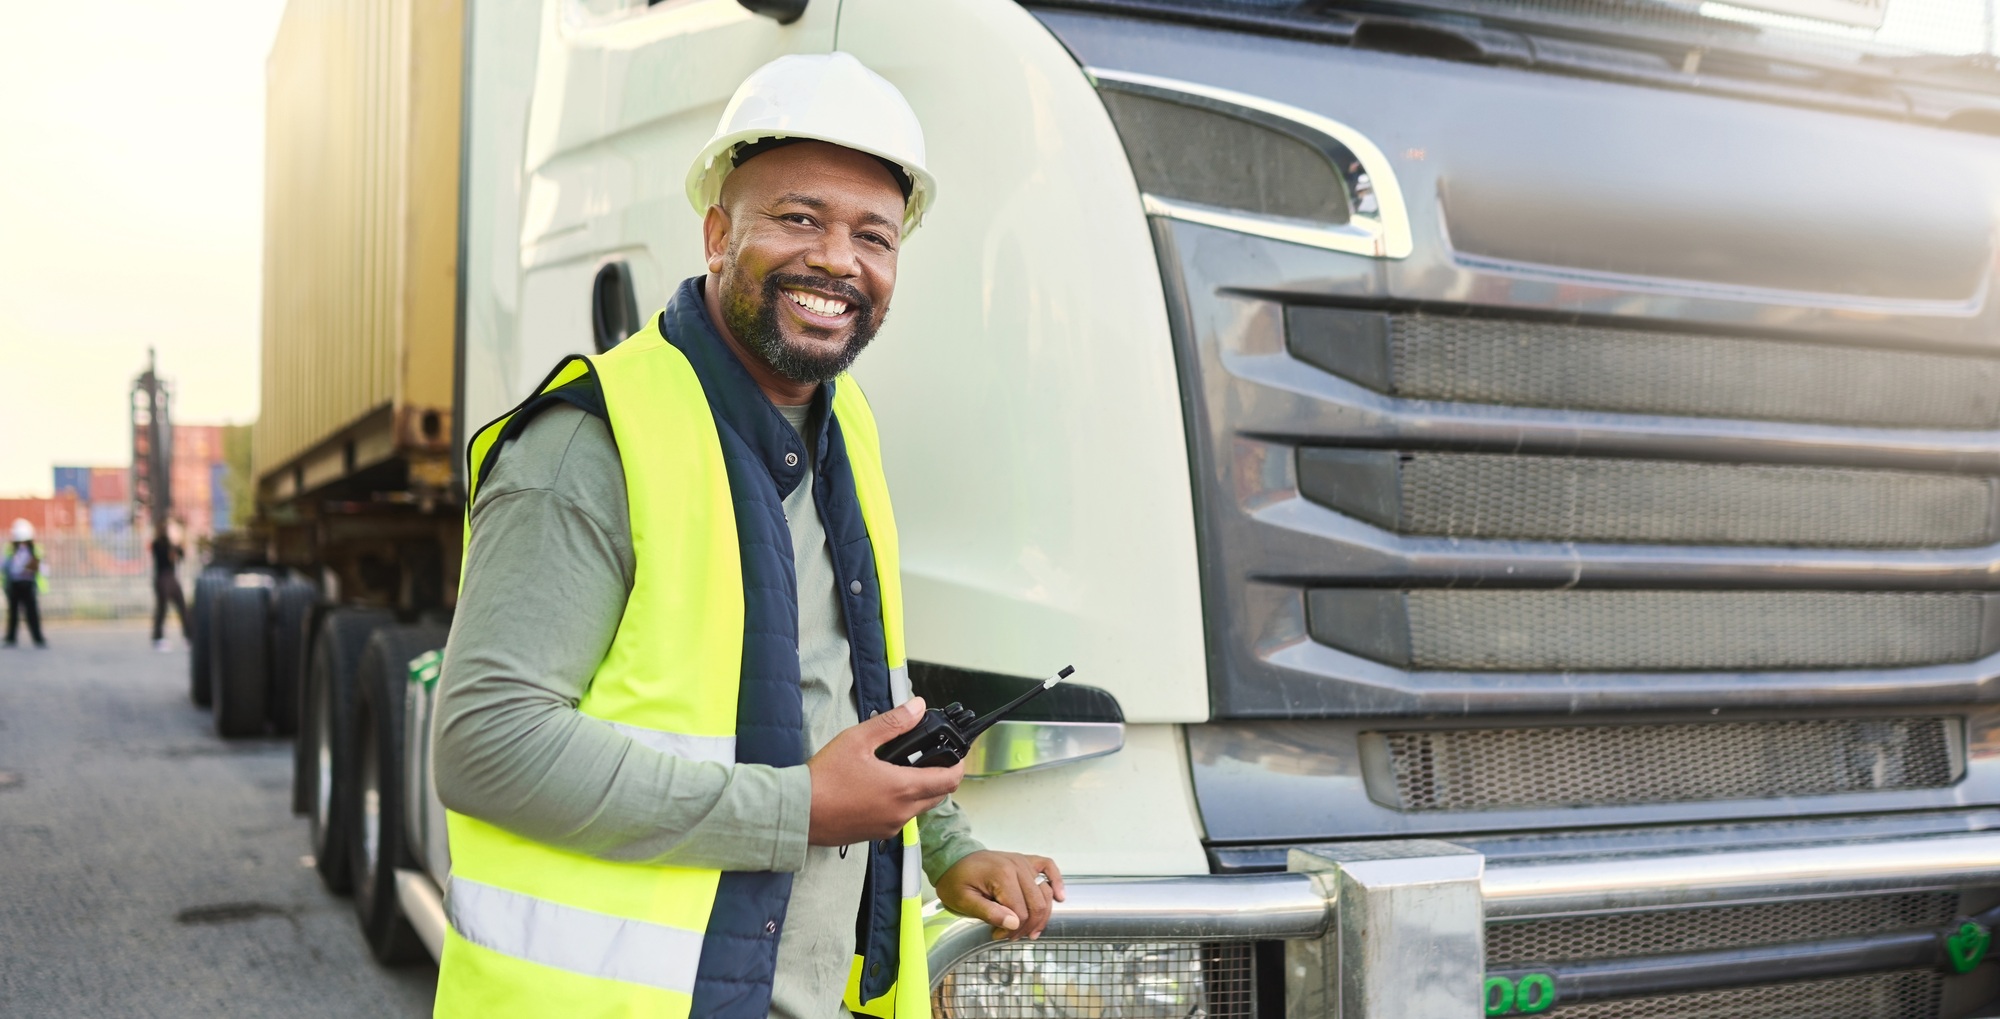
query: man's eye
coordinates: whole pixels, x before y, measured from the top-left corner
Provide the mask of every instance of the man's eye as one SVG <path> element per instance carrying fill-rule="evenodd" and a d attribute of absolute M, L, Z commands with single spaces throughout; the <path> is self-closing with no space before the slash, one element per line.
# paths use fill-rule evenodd
<path fill-rule="evenodd" d="M 878 234 L 872 233 L 864 233 L 857 235 L 859 239 L 886 250 L 892 247 L 889 241 L 884 237 Z"/>
<path fill-rule="evenodd" d="M 803 226 L 809 226 L 813 225 L 813 221 L 809 215 L 795 213 L 784 215 L 781 219 L 786 222 Z"/>

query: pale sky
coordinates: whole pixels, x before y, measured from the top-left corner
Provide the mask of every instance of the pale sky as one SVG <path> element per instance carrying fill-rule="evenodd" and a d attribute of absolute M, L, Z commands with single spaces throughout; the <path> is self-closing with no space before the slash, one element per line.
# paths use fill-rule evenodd
<path fill-rule="evenodd" d="M 129 464 L 128 391 L 150 345 L 157 348 L 161 371 L 176 386 L 176 418 L 185 423 L 250 422 L 257 414 L 264 63 L 284 0 L 91 0 L 83 2 L 0 1 L 0 495 L 48 495 L 53 464 Z"/>

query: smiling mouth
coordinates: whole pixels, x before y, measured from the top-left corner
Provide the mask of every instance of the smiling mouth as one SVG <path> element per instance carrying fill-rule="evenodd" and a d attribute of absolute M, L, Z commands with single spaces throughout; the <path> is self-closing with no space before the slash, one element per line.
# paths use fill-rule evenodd
<path fill-rule="evenodd" d="M 828 297 L 814 293 L 786 288 L 783 292 L 784 296 L 797 306 L 815 315 L 831 318 L 836 318 L 846 314 L 850 308 L 849 302 L 838 298 Z"/>

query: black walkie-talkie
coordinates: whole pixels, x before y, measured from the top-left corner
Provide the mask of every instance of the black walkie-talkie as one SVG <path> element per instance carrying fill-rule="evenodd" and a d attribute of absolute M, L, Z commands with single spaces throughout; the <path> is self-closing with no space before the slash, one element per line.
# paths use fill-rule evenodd
<path fill-rule="evenodd" d="M 877 749 L 877 758 L 896 764 L 913 767 L 951 767 L 964 759 L 975 739 L 992 725 L 1023 704 L 1074 673 L 1073 666 L 1065 666 L 1059 673 L 983 717 L 977 717 L 960 703 L 954 702 L 941 709 L 931 708 L 914 728 Z"/>

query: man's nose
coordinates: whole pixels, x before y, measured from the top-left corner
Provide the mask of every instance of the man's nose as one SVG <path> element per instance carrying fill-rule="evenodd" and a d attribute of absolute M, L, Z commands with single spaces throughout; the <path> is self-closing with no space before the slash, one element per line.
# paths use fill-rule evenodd
<path fill-rule="evenodd" d="M 856 275 L 858 268 L 858 261 L 853 239 L 844 230 L 830 229 L 821 233 L 819 242 L 807 255 L 807 262 L 810 266 L 835 278 L 844 278 Z"/>

